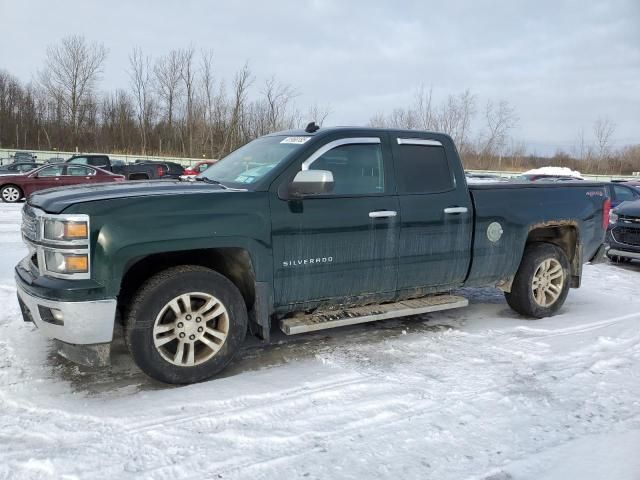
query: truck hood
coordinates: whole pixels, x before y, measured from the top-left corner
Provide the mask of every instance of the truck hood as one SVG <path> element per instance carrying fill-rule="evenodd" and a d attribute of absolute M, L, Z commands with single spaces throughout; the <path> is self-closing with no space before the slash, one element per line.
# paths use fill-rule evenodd
<path fill-rule="evenodd" d="M 622 203 L 614 209 L 615 213 L 627 216 L 640 217 L 640 200 L 633 201 L 628 201 Z"/>
<path fill-rule="evenodd" d="M 164 196 L 221 192 L 226 191 L 222 186 L 200 182 L 190 182 L 163 180 L 156 180 L 152 181 L 133 181 L 92 185 L 81 185 L 70 187 L 63 187 L 39 191 L 31 195 L 28 201 L 29 205 L 39 208 L 49 213 L 55 214 L 60 213 L 73 204 L 131 197 L 156 196 Z"/>

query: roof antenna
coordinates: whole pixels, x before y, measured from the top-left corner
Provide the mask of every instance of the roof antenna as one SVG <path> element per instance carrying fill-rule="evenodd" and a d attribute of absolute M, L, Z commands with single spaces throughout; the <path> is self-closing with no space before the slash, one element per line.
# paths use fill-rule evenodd
<path fill-rule="evenodd" d="M 314 122 L 309 122 L 305 129 L 305 132 L 310 133 L 314 133 L 319 130 L 320 127 Z"/>

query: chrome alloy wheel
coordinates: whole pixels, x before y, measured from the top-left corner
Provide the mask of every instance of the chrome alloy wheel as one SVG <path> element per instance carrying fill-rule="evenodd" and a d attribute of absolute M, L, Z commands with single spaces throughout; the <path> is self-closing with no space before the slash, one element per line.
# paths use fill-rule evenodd
<path fill-rule="evenodd" d="M 204 363 L 213 357 L 221 348 L 226 340 L 229 330 L 229 316 L 227 310 L 221 301 L 208 293 L 196 292 L 189 292 L 174 298 L 165 305 L 156 318 L 153 329 L 154 345 L 162 357 L 173 365 L 184 367 L 191 367 Z"/>
<path fill-rule="evenodd" d="M 12 202 L 17 202 L 20 198 L 21 195 L 19 190 L 15 187 L 7 186 L 9 187 L 5 187 L 2 191 L 2 198 L 5 202 L 14 203 Z"/>
<path fill-rule="evenodd" d="M 534 298 L 537 304 L 543 307 L 548 307 L 554 304 L 558 299 L 563 289 L 565 278 L 564 271 L 559 261 L 552 258 L 543 261 L 537 268 L 534 274 L 532 284 L 532 290 Z"/>

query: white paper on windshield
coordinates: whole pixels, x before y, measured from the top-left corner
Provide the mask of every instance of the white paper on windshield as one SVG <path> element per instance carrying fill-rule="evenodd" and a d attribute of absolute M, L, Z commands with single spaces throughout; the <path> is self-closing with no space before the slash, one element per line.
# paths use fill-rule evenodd
<path fill-rule="evenodd" d="M 297 136 L 295 137 L 287 137 L 280 142 L 282 144 L 303 144 L 311 138 L 310 136 Z"/>

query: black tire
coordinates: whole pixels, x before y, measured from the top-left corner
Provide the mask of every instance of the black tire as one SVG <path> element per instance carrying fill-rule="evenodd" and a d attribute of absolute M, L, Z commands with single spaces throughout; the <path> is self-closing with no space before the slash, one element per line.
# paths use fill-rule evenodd
<path fill-rule="evenodd" d="M 535 243 L 527 246 L 512 285 L 511 292 L 505 294 L 507 302 L 512 309 L 525 316 L 536 318 L 544 318 L 552 315 L 560 309 L 565 302 L 570 286 L 570 273 L 569 262 L 564 251 L 555 245 L 547 243 Z M 547 305 L 542 305 L 536 300 L 533 289 L 534 277 L 542 263 L 548 260 L 559 263 L 562 269 L 563 281 L 558 295 L 555 301 L 550 300 Z M 543 294 L 544 302 L 548 298 Z"/>
<path fill-rule="evenodd" d="M 21 199 L 22 199 L 24 195 L 22 190 L 19 186 L 8 184 L 10 185 L 4 185 L 0 190 L 0 197 L 4 203 L 17 203 Z M 10 195 L 10 192 L 16 192 L 17 196 L 13 195 Z"/>
<path fill-rule="evenodd" d="M 224 276 L 208 268 L 190 265 L 170 268 L 155 275 L 145 282 L 132 298 L 125 320 L 124 329 L 125 340 L 135 362 L 147 375 L 162 382 L 174 384 L 187 384 L 203 381 L 215 375 L 226 367 L 240 348 L 244 340 L 247 328 L 247 312 L 244 300 L 236 286 Z M 179 366 L 165 358 L 172 343 L 177 344 L 188 341 L 175 339 L 168 343 L 167 347 L 156 347 L 154 339 L 158 334 L 154 332 L 154 326 L 167 315 L 175 317 L 169 325 L 179 325 L 179 319 L 168 307 L 173 299 L 185 294 L 194 295 L 196 291 L 215 297 L 225 309 L 226 338 L 213 356 L 202 363 L 189 366 Z M 208 347 L 196 341 L 189 346 L 183 346 L 187 350 Z M 175 336 L 178 329 L 168 332 Z M 199 325 L 208 326 L 207 320 Z M 193 316 L 198 315 L 194 309 Z M 159 315 L 165 310 L 164 316 Z"/>

